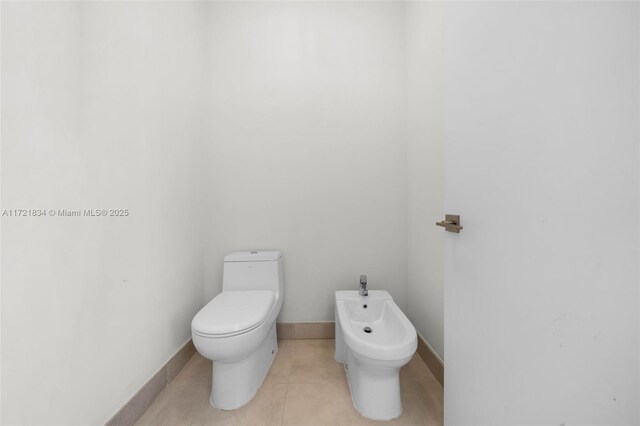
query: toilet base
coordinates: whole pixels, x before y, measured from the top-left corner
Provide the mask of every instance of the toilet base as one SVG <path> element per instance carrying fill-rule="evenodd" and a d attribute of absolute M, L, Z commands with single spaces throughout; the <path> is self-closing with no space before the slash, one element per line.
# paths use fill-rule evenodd
<path fill-rule="evenodd" d="M 385 421 L 395 419 L 401 416 L 402 410 L 399 376 L 400 367 L 379 366 L 363 362 L 357 359 L 347 347 L 346 354 L 345 371 L 354 408 L 363 416 L 376 421 Z"/>
<path fill-rule="evenodd" d="M 249 402 L 255 395 L 262 384 L 276 355 L 278 348 L 275 321 L 268 334 L 262 343 L 247 357 L 241 360 L 228 363 L 217 361 L 213 361 L 212 382 L 212 388 L 210 402 L 213 407 L 222 410 L 231 410 L 239 408 Z"/>

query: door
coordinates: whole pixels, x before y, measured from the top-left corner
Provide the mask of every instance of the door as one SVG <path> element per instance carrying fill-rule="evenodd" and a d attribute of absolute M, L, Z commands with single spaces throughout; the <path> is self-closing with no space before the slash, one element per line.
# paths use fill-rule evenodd
<path fill-rule="evenodd" d="M 445 155 L 445 213 L 461 215 L 462 232 L 445 234 L 445 420 L 447 424 L 639 424 L 639 317 L 638 266 L 639 214 L 638 205 L 639 79 L 639 6 L 637 2 L 475 2 L 443 4 L 443 48 Z"/>

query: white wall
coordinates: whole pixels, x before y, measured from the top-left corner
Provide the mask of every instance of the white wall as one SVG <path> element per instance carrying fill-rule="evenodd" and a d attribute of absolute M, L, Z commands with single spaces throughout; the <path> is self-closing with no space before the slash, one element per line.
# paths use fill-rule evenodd
<path fill-rule="evenodd" d="M 640 18 L 638 2 L 470 2 L 444 5 L 443 32 L 445 147 L 445 206 L 449 212 L 461 214 L 465 230 L 445 237 L 445 345 L 447 372 L 445 379 L 445 419 L 448 424 L 574 424 L 627 425 L 640 423 L 638 295 L 639 212 L 638 208 L 640 117 Z"/>
<path fill-rule="evenodd" d="M 333 320 L 332 290 L 356 287 L 360 273 L 369 274 L 371 288 L 389 289 L 401 307 L 406 307 L 406 198 L 404 8 L 400 3 L 229 3 L 13 3 L 2 4 L 2 119 L 2 208 L 80 209 L 121 207 L 131 209 L 129 218 L 3 218 L 2 358 L 3 423 L 104 423 L 189 336 L 189 322 L 195 311 L 220 290 L 221 258 L 229 251 L 247 248 L 279 248 L 285 252 L 287 291 L 282 321 Z M 208 212 L 209 233 L 202 232 L 203 212 Z M 202 273 L 206 268 L 209 279 L 205 298 Z M 204 265 L 201 250 L 205 239 L 208 246 Z M 207 181 L 200 180 L 202 167 L 207 167 Z M 200 141 L 209 141 L 203 157 Z"/>
<path fill-rule="evenodd" d="M 441 15 L 439 2 L 408 1 L 406 5 L 406 95 L 407 109 L 406 113 L 407 173 L 407 206 L 408 306 L 407 314 L 418 331 L 440 357 L 444 360 L 444 324 L 443 275 L 443 229 L 435 226 L 435 222 L 443 218 L 444 212 L 442 109 L 441 42 Z"/>
<path fill-rule="evenodd" d="M 223 255 L 236 249 L 282 249 L 285 263 L 285 299 L 280 321 L 333 321 L 333 291 L 340 289 L 357 289 L 359 274 L 368 274 L 371 289 L 388 289 L 401 307 L 406 309 L 406 153 L 404 139 L 404 5 L 394 2 L 226 2 L 208 4 L 208 126 L 209 218 L 211 231 L 207 239 L 207 300 L 220 292 Z"/>
<path fill-rule="evenodd" d="M 195 3 L 53 2 L 2 2 L 2 208 L 7 209 L 29 208 L 40 209 L 129 208 L 128 218 L 80 218 L 76 217 L 2 218 L 2 424 L 101 424 L 117 411 L 190 336 L 190 320 L 203 301 L 200 174 L 198 146 L 201 141 L 201 108 L 199 101 L 202 43 L 201 6 Z"/>
<path fill-rule="evenodd" d="M 369 274 L 371 288 L 387 288 L 439 355 L 443 356 L 441 243 L 444 233 L 432 223 L 442 216 L 441 97 L 464 107 L 448 122 L 462 139 L 504 143 L 487 164 L 512 147 L 512 139 L 529 143 L 515 151 L 533 176 L 569 178 L 590 169 L 577 161 L 569 170 L 552 155 L 537 157 L 536 132 L 521 133 L 528 116 L 547 120 L 533 125 L 537 132 L 555 128 L 562 137 L 565 123 L 556 119 L 582 105 L 592 105 L 584 121 L 569 119 L 584 138 L 566 138 L 595 164 L 631 161 L 626 150 L 601 152 L 593 128 L 611 104 L 589 104 L 591 79 L 607 82 L 616 94 L 637 86 L 637 58 L 624 50 L 640 15 L 636 4 L 626 4 L 631 13 L 603 14 L 598 5 L 566 4 L 550 16 L 547 3 L 457 5 L 443 22 L 451 55 L 449 91 L 441 92 L 439 7 L 433 3 L 373 2 L 104 3 L 100 2 L 2 3 L 2 208 L 130 208 L 130 218 L 2 218 L 2 423 L 104 423 L 189 336 L 189 322 L 194 312 L 221 289 L 222 257 L 231 250 L 275 247 L 285 252 L 286 294 L 281 321 L 332 321 L 334 289 L 356 288 L 359 274 Z M 574 313 L 554 328 L 561 338 L 579 344 L 575 356 L 562 358 L 553 346 L 545 363 L 522 364 L 517 389 L 474 363 L 463 379 L 483 383 L 481 399 L 447 404 L 448 421 L 457 423 L 454 413 L 493 423 L 520 421 L 524 409 L 535 422 L 637 421 L 637 370 L 621 368 L 637 361 L 637 316 L 638 289 L 606 276 L 607 287 L 599 293 L 587 293 L 573 281 L 562 291 Z M 508 289 L 484 322 L 464 311 L 457 318 L 469 318 L 468 331 L 499 328 L 507 337 L 522 335 L 523 329 L 509 326 L 501 307 L 517 307 L 521 297 L 564 313 L 553 282 L 543 292 L 538 281 L 529 293 Z M 627 209 L 637 215 L 637 170 L 630 174 L 632 185 L 613 166 L 606 171 L 635 195 L 613 210 L 606 203 L 585 203 L 604 221 Z M 505 364 L 516 365 L 541 346 L 511 345 L 473 346 L 498 350 Z M 634 241 L 618 227 L 617 263 L 637 254 L 637 221 L 629 225 Z M 607 314 L 618 313 L 622 321 L 610 325 L 581 311 L 586 296 L 598 301 Z M 553 373 L 564 380 L 534 395 L 529 384 L 544 382 Z M 606 327 L 597 346 L 584 345 L 592 326 Z M 638 107 L 637 102 L 612 114 L 624 122 Z M 558 191 L 554 206 L 583 202 Z M 514 242 L 503 255 L 527 260 Z M 610 229 L 600 229 L 591 239 L 608 242 Z M 577 227 L 572 236 L 597 249 Z M 483 410 L 497 407 L 501 417 L 482 417 Z M 598 271 L 576 267 L 588 282 Z M 450 202 L 447 206 L 470 219 L 469 211 Z M 611 390 L 627 399 L 602 402 Z M 604 126 L 595 130 L 620 134 L 622 127 Z M 574 416 L 559 417 L 567 407 L 578 407 Z M 478 144 L 473 152 L 481 159 L 487 145 Z M 608 60 L 589 59 L 593 48 Z M 549 208 L 544 217 L 564 219 Z M 557 222 L 557 232 L 568 232 L 564 222 Z M 540 311 L 532 308 L 531 318 L 538 321 Z M 537 221 L 524 228 L 535 234 Z M 500 109 L 486 109 L 488 98 Z M 595 363 L 579 362 L 589 353 Z M 541 247 L 540 258 L 554 253 Z"/>

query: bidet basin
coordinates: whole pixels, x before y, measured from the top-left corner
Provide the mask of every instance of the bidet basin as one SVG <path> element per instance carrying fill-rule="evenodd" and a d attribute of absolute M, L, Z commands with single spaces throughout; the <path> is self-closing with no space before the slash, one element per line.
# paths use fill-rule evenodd
<path fill-rule="evenodd" d="M 383 290 L 370 290 L 368 296 L 360 296 L 357 291 L 336 291 L 336 312 L 345 343 L 358 355 L 382 362 L 386 361 L 405 362 L 409 360 L 417 348 L 417 337 L 415 329 L 408 319 L 394 302 L 390 294 Z M 365 331 L 368 326 L 369 330 Z"/>

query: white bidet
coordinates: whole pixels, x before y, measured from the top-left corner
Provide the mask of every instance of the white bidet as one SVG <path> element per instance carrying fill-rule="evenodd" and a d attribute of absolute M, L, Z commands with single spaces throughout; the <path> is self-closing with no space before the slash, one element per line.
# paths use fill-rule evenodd
<path fill-rule="evenodd" d="M 364 416 L 374 420 L 390 420 L 399 417 L 402 412 L 399 377 L 400 368 L 409 362 L 417 348 L 417 336 L 415 328 L 386 291 L 371 290 L 366 297 L 359 295 L 358 291 L 336 291 L 335 296 L 335 333 L 336 345 L 335 360 L 344 364 L 353 403 L 356 410 Z"/>

